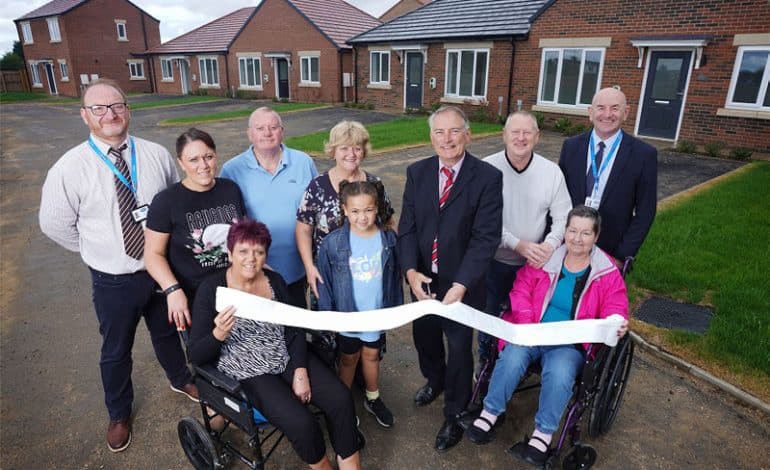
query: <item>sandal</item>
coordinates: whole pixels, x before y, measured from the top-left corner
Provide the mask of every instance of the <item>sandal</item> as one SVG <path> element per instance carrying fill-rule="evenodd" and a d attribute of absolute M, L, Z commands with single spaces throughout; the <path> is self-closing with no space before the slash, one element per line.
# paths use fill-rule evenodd
<path fill-rule="evenodd" d="M 487 419 L 479 415 L 476 419 L 481 420 L 489 425 L 489 430 L 486 431 L 475 425 L 475 421 L 467 428 L 466 433 L 470 441 L 478 445 L 488 444 L 494 440 L 496 436 L 496 428 L 500 426 L 505 418 L 505 414 L 500 414 L 494 424 L 493 424 Z"/>
<path fill-rule="evenodd" d="M 526 435 L 523 441 L 517 443 L 507 450 L 508 453 L 521 460 L 529 464 L 540 468 L 543 467 L 547 460 L 549 455 L 549 450 L 542 451 L 528 444 L 529 439 Z M 531 438 L 542 442 L 548 450 L 548 444 L 536 435 Z"/>

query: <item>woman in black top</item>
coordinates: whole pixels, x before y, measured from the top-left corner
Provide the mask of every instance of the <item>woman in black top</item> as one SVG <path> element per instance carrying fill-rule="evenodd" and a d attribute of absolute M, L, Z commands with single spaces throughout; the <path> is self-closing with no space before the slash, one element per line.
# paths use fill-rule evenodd
<path fill-rule="evenodd" d="M 178 162 L 186 174 L 184 179 L 156 195 L 149 209 L 145 239 L 145 261 L 147 269 L 167 296 L 169 323 L 175 323 L 178 329 L 183 330 L 191 324 L 190 305 L 200 282 L 212 272 L 226 268 L 228 264 L 225 241 L 229 226 L 235 219 L 240 219 L 245 214 L 241 193 L 237 185 L 228 179 L 215 178 L 217 170 L 216 145 L 208 133 L 192 127 L 177 138 L 176 147 Z"/>
<path fill-rule="evenodd" d="M 219 370 L 237 379 L 249 400 L 270 422 L 284 433 L 301 459 L 315 469 L 332 469 L 331 463 L 326 456 L 323 434 L 318 422 L 306 406 L 311 402 L 324 412 L 340 469 L 360 469 L 359 444 L 354 407 L 349 389 L 316 356 L 307 352 L 304 331 L 295 328 L 238 318 L 232 305 L 216 312 L 216 290 L 220 285 L 288 304 L 289 298 L 287 285 L 280 275 L 267 268 L 263 269 L 271 241 L 269 232 L 264 224 L 246 219 L 232 224 L 227 237 L 227 249 L 231 265 L 227 270 L 208 277 L 198 289 L 193 308 L 195 319 L 190 332 L 190 359 L 195 364 L 214 363 Z"/>

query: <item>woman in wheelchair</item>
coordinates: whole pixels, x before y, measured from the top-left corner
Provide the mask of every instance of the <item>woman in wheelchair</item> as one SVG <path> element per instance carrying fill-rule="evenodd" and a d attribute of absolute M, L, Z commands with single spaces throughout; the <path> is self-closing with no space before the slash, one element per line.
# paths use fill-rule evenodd
<path fill-rule="evenodd" d="M 531 323 L 605 318 L 612 314 L 619 314 L 628 319 L 628 303 L 624 280 L 610 257 L 595 245 L 601 224 L 599 212 L 586 206 L 579 206 L 569 211 L 565 236 L 565 244 L 556 250 L 548 262 L 541 269 L 526 265 L 519 271 L 510 294 L 511 308 L 502 318 L 513 323 Z M 538 363 L 542 366 L 541 376 L 542 382 L 538 410 L 535 416 L 535 428 L 530 438 L 516 444 L 513 448 L 514 455 L 535 466 L 542 466 L 547 459 L 549 445 L 573 392 L 573 386 L 584 362 L 586 345 L 533 346 L 528 347 L 505 343 L 501 340 L 499 357 L 495 365 L 481 414 L 468 429 L 468 437 L 473 443 L 484 444 L 495 438 L 495 429 L 502 422 L 507 403 L 531 364 Z M 616 333 L 622 337 L 627 330 L 627 319 Z"/>
<path fill-rule="evenodd" d="M 225 286 L 281 302 L 288 302 L 287 285 L 280 275 L 264 266 L 271 241 L 270 233 L 264 224 L 246 218 L 232 225 L 227 236 L 227 248 L 231 264 L 229 268 L 206 279 L 198 289 L 193 308 L 194 321 L 190 331 L 190 360 L 197 365 L 212 363 L 221 371 L 237 379 L 249 400 L 274 426 L 284 433 L 301 459 L 313 469 L 332 469 L 331 463 L 326 456 L 324 439 L 320 425 L 306 405 L 313 403 L 324 412 L 340 469 L 360 469 L 359 444 L 354 407 L 350 391 L 317 357 L 307 352 L 304 331 L 294 328 L 237 318 L 231 305 L 218 313 L 215 309 L 216 287 Z"/>

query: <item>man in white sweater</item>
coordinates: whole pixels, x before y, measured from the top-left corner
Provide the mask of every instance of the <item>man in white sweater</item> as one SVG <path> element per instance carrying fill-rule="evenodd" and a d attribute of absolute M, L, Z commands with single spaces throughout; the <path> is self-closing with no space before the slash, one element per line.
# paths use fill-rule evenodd
<path fill-rule="evenodd" d="M 504 150 L 483 159 L 503 173 L 503 222 L 502 237 L 486 279 L 487 290 L 486 313 L 498 316 L 505 305 L 518 269 L 526 263 L 540 268 L 548 260 L 555 249 L 562 243 L 567 215 L 572 206 L 563 175 L 558 165 L 533 152 L 533 148 L 539 142 L 539 130 L 536 118 L 530 112 L 518 111 L 508 116 L 503 132 Z M 494 338 L 479 331 L 479 352 L 480 364 L 487 359 Z"/>

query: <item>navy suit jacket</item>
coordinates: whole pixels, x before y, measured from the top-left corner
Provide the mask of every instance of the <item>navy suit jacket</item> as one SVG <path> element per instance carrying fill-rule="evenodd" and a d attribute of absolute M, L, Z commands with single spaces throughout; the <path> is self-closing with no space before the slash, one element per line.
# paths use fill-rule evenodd
<path fill-rule="evenodd" d="M 656 213 L 657 195 L 657 149 L 650 145 L 624 132 L 600 202 L 599 211 L 602 218 L 601 229 L 597 245 L 614 257 L 621 260 L 636 256 L 653 222 Z M 586 192 L 587 156 L 591 131 L 564 140 L 559 162 L 574 206 L 585 204 Z"/>
<path fill-rule="evenodd" d="M 492 259 L 501 239 L 502 229 L 502 172 L 466 152 L 465 158 L 449 197 L 443 208 L 439 210 L 439 158 L 435 156 L 414 163 L 408 167 L 397 241 L 402 270 L 405 274 L 410 268 L 435 279 L 430 287 L 440 300 L 455 281 L 468 288 L 462 302 L 479 309 L 484 309 L 486 293 L 484 281 Z M 433 239 L 438 234 L 438 277 L 431 272 L 431 255 Z"/>

